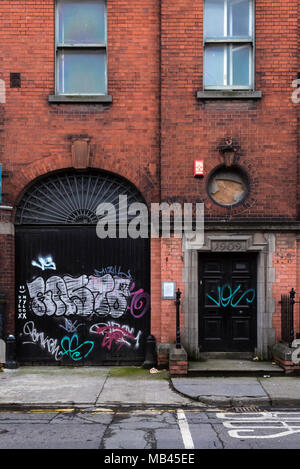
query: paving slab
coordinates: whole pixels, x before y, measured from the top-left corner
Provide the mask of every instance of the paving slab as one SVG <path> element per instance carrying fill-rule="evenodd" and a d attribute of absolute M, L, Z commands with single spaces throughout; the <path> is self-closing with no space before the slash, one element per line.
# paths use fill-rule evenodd
<path fill-rule="evenodd" d="M 0 375 L 0 406 L 5 404 L 18 405 L 94 405 L 103 386 L 106 379 L 109 368 L 97 368 L 93 367 L 81 368 L 57 367 L 21 367 L 15 370 L 9 370 L 5 369 Z"/>
<path fill-rule="evenodd" d="M 100 406 L 128 405 L 143 406 L 155 405 L 166 406 L 188 406 L 192 405 L 201 408 L 208 406 L 247 406 L 251 405 L 264 406 L 270 405 L 279 406 L 300 406 L 300 376 L 290 376 L 263 378 L 253 377 L 174 377 L 170 379 L 168 371 L 151 374 L 149 370 L 145 370 L 140 367 L 70 367 L 38 366 L 30 367 L 26 366 L 13 370 L 4 369 L 0 374 L 0 409 L 11 407 L 64 407 L 83 406 L 87 407 Z"/>
<path fill-rule="evenodd" d="M 138 367 L 68 367 L 40 366 L 30 367 L 26 366 L 13 370 L 5 369 L 0 374 L 0 408 L 6 408 L 10 406 L 21 407 L 85 406 L 134 405 L 179 405 L 184 406 L 193 403 L 191 399 L 175 392 L 170 385 L 169 376 L 167 372 L 151 375 L 149 371 Z"/>
<path fill-rule="evenodd" d="M 107 405 L 121 403 L 125 405 L 135 404 L 140 405 L 150 404 L 157 405 L 187 405 L 192 403 L 191 399 L 182 396 L 173 391 L 171 388 L 168 380 L 131 379 L 110 377 L 105 383 L 97 401 L 97 406 L 106 404 Z"/>
<path fill-rule="evenodd" d="M 300 406 L 300 377 L 292 377 L 284 376 L 282 377 L 271 377 L 267 378 L 253 377 L 203 377 L 171 378 L 172 384 L 175 390 L 185 396 L 207 405 L 222 406 L 248 406 L 252 405 L 259 406 Z"/>
<path fill-rule="evenodd" d="M 268 379 L 260 378 L 260 382 L 263 387 L 268 395 L 269 395 L 270 399 L 274 405 L 280 405 L 283 401 L 290 405 L 300 405 L 300 377 L 298 376 L 290 377 L 286 376 L 284 377 L 279 377 Z"/>
<path fill-rule="evenodd" d="M 217 378 L 207 377 L 208 378 L 200 377 L 194 378 L 173 378 L 172 382 L 176 390 L 186 395 L 192 396 L 195 398 L 203 396 L 210 396 L 239 397 L 267 397 L 267 395 L 257 378 L 223 378 L 215 377 Z"/>

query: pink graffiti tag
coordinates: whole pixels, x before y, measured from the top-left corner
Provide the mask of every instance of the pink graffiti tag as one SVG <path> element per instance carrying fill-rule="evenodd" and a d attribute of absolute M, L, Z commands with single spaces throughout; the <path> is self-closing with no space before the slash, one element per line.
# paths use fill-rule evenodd
<path fill-rule="evenodd" d="M 132 283 L 130 289 L 130 296 L 132 297 L 131 302 L 128 308 L 131 314 L 134 318 L 138 319 L 144 316 L 144 315 L 149 309 L 150 301 L 150 297 L 148 293 L 147 293 L 142 289 L 136 290 L 138 291 L 132 291 L 135 287 L 135 283 Z"/>
<path fill-rule="evenodd" d="M 136 338 L 133 334 L 119 326 L 113 325 L 105 325 L 105 326 L 97 328 L 95 332 L 99 334 L 103 334 L 104 338 L 102 342 L 102 347 L 111 350 L 113 343 L 119 344 L 117 351 L 119 351 L 125 344 L 130 346 L 131 345 L 128 339 L 136 342 L 138 337 Z"/>

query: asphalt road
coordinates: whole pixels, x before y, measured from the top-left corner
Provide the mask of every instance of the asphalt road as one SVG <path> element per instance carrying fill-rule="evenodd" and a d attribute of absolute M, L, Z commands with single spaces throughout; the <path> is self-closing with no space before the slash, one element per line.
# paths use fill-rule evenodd
<path fill-rule="evenodd" d="M 147 450 L 179 450 L 190 454 L 200 449 L 300 449 L 300 409 L 243 409 L 247 412 L 236 409 L 226 410 L 206 409 L 202 410 L 190 408 L 181 409 L 175 408 L 157 408 L 141 409 L 130 407 L 124 408 L 60 409 L 49 410 L 45 409 L 22 411 L 0 411 L 0 449 L 74 449 L 106 450 L 103 454 L 110 455 L 117 450 Z M 120 456 L 123 451 L 115 452 L 113 457 Z M 130 460 L 128 467 L 138 465 Z"/>

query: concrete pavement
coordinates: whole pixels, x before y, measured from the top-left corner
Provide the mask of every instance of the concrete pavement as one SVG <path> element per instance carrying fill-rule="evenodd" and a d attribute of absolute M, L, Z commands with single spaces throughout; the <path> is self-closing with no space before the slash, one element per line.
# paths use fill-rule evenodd
<path fill-rule="evenodd" d="M 184 406 L 192 404 L 192 400 L 176 392 L 171 388 L 167 372 L 152 374 L 147 370 L 137 367 L 73 367 L 34 366 L 36 367 L 23 367 L 13 370 L 4 369 L 0 376 L 0 408 L 18 407 L 52 407 L 71 406 L 80 407 L 130 405 L 144 406 L 153 405 Z"/>
<path fill-rule="evenodd" d="M 0 374 L 0 409 L 15 408 L 63 407 L 124 406 L 172 406 L 221 407 L 260 406 L 295 407 L 300 406 L 300 377 L 283 376 L 263 377 L 170 377 L 167 371 L 151 374 L 149 370 L 145 370 L 139 367 L 68 367 L 40 366 L 30 367 L 26 366 L 12 370 L 4 369 Z"/>
<path fill-rule="evenodd" d="M 235 407 L 248 406 L 257 406 L 296 407 L 300 406 L 300 377 L 294 377 L 283 376 L 279 377 L 204 377 L 174 378 L 171 380 L 175 390 L 183 395 L 201 403 L 212 406 L 231 406 Z"/>

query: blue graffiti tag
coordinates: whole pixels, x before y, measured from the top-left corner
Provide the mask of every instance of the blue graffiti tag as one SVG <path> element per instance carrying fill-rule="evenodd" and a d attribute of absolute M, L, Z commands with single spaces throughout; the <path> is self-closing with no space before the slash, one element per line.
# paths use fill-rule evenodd
<path fill-rule="evenodd" d="M 70 320 L 66 318 L 64 318 L 65 322 L 65 325 L 59 325 L 59 327 L 63 328 L 66 332 L 70 333 L 74 333 L 80 326 L 84 325 L 84 323 L 76 324 L 79 322 L 77 321 L 73 322 Z"/>
<path fill-rule="evenodd" d="M 120 266 L 113 265 L 115 266 L 108 266 L 100 270 L 94 269 L 94 273 L 99 276 L 102 276 L 106 274 L 117 275 L 122 277 L 131 278 L 132 278 L 130 270 L 127 270 L 127 272 L 124 272 L 122 271 Z"/>
<path fill-rule="evenodd" d="M 222 287 L 218 286 L 218 301 L 214 298 L 213 298 L 208 294 L 205 295 L 212 300 L 216 305 L 220 307 L 221 306 L 225 307 L 229 305 L 234 308 L 235 307 L 239 304 L 246 295 L 252 294 L 252 298 L 245 298 L 247 302 L 249 304 L 253 302 L 255 298 L 255 290 L 253 289 L 249 289 L 245 292 L 234 302 L 235 297 L 238 292 L 240 291 L 241 285 L 239 285 L 233 292 L 231 286 L 228 284 L 226 284 Z M 224 291 L 227 287 L 228 291 L 228 295 L 224 297 Z"/>
<path fill-rule="evenodd" d="M 84 342 L 80 345 L 78 345 L 79 339 L 77 334 L 73 334 L 73 335 L 70 339 L 68 336 L 64 336 L 62 340 L 61 341 L 61 346 L 63 350 L 60 356 L 69 355 L 72 360 L 77 361 L 78 361 L 88 356 L 92 350 L 94 346 L 94 342 L 90 341 L 86 341 Z M 86 350 L 85 346 L 89 347 L 88 351 L 83 356 L 80 350 Z M 65 348 L 64 344 L 67 343 L 66 348 Z"/>

